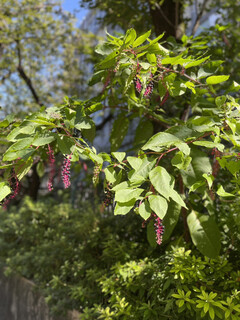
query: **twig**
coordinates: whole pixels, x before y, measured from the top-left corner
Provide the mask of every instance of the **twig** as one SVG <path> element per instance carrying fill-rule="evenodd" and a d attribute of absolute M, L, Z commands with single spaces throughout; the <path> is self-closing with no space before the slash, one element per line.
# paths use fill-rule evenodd
<path fill-rule="evenodd" d="M 156 8 L 159 10 L 163 18 L 171 27 L 175 29 L 175 26 L 173 24 L 164 13 L 161 7 L 158 3 L 155 3 Z"/>
<path fill-rule="evenodd" d="M 28 77 L 23 68 L 22 63 L 22 58 L 21 53 L 20 44 L 19 40 L 15 40 L 17 46 L 18 64 L 17 69 L 21 78 L 24 80 L 27 86 L 31 92 L 34 99 L 36 103 L 40 106 L 44 105 L 40 102 L 40 101 L 39 97 L 34 87 L 33 86 L 31 79 Z"/>
<path fill-rule="evenodd" d="M 200 21 L 202 17 L 207 4 L 208 0 L 204 0 L 203 5 L 202 3 L 202 7 L 199 13 L 198 14 L 192 30 L 191 35 L 193 36 L 196 32 L 200 24 Z"/>

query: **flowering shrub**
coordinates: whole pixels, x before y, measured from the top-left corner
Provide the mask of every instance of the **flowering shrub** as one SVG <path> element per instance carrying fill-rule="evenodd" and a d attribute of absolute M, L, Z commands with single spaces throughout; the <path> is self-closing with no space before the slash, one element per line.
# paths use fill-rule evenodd
<path fill-rule="evenodd" d="M 163 241 L 168 240 L 179 219 L 183 219 L 183 236 L 187 242 L 192 241 L 203 255 L 217 259 L 221 249 L 220 231 L 216 221 L 217 212 L 215 208 L 220 200 L 238 201 L 239 193 L 239 121 L 238 84 L 230 82 L 228 75 L 221 75 L 219 71 L 222 62 L 206 55 L 202 40 L 183 37 L 182 45 L 171 43 L 172 51 L 163 47 L 159 42 L 163 34 L 150 41 L 150 31 L 138 37 L 134 29 L 130 29 L 124 36 L 116 37 L 109 35 L 107 41 L 97 46 L 96 52 L 101 55 L 101 60 L 95 67 L 95 72 L 89 83 L 91 85 L 98 83 L 102 84 L 102 91 L 93 98 L 83 101 L 67 97 L 62 105 L 46 108 L 27 116 L 24 121 L 4 119 L 0 124 L 5 130 L 5 140 L 9 147 L 4 154 L 0 168 L 5 171 L 4 179 L 0 184 L 0 200 L 4 200 L 12 191 L 8 178 L 12 168 L 20 182 L 28 173 L 34 164 L 44 158 L 49 148 L 66 156 L 62 169 L 62 175 L 65 188 L 70 187 L 70 165 L 81 158 L 91 160 L 95 166 L 93 182 L 98 184 L 100 171 L 104 173 L 104 186 L 111 184 L 111 193 L 115 215 L 125 215 L 130 212 L 134 212 L 149 223 L 147 230 L 149 240 L 155 232 L 153 223 L 148 220 L 153 213 L 160 219 L 165 227 Z M 111 152 L 99 152 L 87 141 L 93 141 L 95 132 L 94 116 L 99 110 L 111 109 L 114 120 L 110 136 Z M 132 143 L 132 152 L 125 152 L 122 145 L 129 128 L 134 121 L 138 123 Z M 222 174 L 231 183 L 227 184 L 220 179 Z M 80 130 L 82 135 L 75 135 L 76 130 Z M 157 240 L 161 242 L 158 235 Z"/>

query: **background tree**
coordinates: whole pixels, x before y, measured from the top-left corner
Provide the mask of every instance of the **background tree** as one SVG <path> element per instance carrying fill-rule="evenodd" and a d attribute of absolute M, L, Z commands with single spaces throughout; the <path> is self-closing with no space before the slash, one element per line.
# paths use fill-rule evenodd
<path fill-rule="evenodd" d="M 79 61 L 79 57 L 84 54 L 91 55 L 90 47 L 94 37 L 81 32 L 74 27 L 74 20 L 70 13 L 64 12 L 61 7 L 61 2 L 42 0 L 33 1 L 29 0 L 17 1 L 6 1 L 2 0 L 0 4 L 1 13 L 0 20 L 1 25 L 0 29 L 1 41 L 0 45 L 1 57 L 0 73 L 2 85 L 1 88 L 1 104 L 5 114 L 18 111 L 25 111 L 30 108 L 36 110 L 43 105 L 51 105 L 52 102 L 60 102 L 65 94 L 75 95 L 80 92 L 81 82 L 81 78 L 85 71 L 84 64 L 80 65 Z M 80 81 L 78 88 L 75 84 Z"/>
<path fill-rule="evenodd" d="M 75 306 L 84 311 L 86 319 L 127 319 L 133 316 L 139 319 L 156 319 L 160 316 L 176 319 L 237 319 L 239 315 L 239 293 L 236 285 L 239 281 L 238 263 L 239 259 L 239 133 L 239 85 L 236 80 L 239 74 L 233 70 L 238 63 L 238 50 L 232 42 L 238 34 L 238 28 L 232 24 L 220 26 L 221 16 L 227 13 L 220 10 L 219 24 L 197 36 L 197 27 L 206 10 L 221 2 L 205 2 L 200 3 L 190 34 L 177 39 L 171 35 L 163 45 L 161 35 L 156 40 L 150 31 L 139 35 L 133 28 L 122 35 L 107 34 L 107 40 L 96 47 L 98 57 L 94 73 L 88 84 L 98 86 L 91 96 L 76 98 L 67 96 L 63 103 L 47 108 L 43 107 L 25 117 L 23 121 L 9 116 L 0 123 L 3 141 L 8 149 L 4 152 L 1 165 L 2 177 L 0 192 L 4 207 L 13 211 L 11 216 L 5 215 L 2 222 L 5 231 L 1 238 L 5 249 L 3 256 L 11 270 L 17 266 L 20 272 L 35 279 L 42 285 L 48 287 L 49 300 L 59 307 L 56 300 L 69 307 Z M 54 195 L 58 199 L 66 197 L 69 202 L 69 194 L 60 190 L 71 185 L 75 197 L 82 197 L 82 190 L 76 182 L 80 180 L 87 185 L 90 175 L 96 188 L 92 195 L 105 194 L 101 212 L 90 214 L 76 214 L 68 221 L 69 211 L 58 211 L 59 205 L 46 204 L 38 212 L 38 206 L 27 200 L 22 210 L 23 217 L 8 206 L 19 191 L 19 185 L 35 166 L 49 190 L 49 199 Z M 110 123 L 109 149 L 98 152 L 94 147 L 96 127 L 103 128 L 106 123 Z M 74 95 L 75 85 L 77 60 L 74 48 L 69 45 L 66 49 L 65 72 L 73 72 L 73 92 L 67 83 L 65 90 Z M 54 244 L 51 252 L 56 265 L 46 258 L 43 250 L 50 244 Z M 31 257 L 38 247 L 38 257 L 45 257 L 39 267 L 37 258 L 33 263 Z M 227 1 L 225 10 L 229 10 L 231 22 L 235 20 L 235 12 Z M 161 8 L 173 2 L 151 3 Z M 129 12 L 128 20 L 136 21 L 135 12 Z M 107 110 L 108 115 L 99 126 L 99 119 Z M 108 216 L 119 215 L 116 225 Z M 150 7 L 138 6 L 146 13 L 150 14 Z M 83 207 L 82 203 L 76 198 L 75 207 Z M 101 8 L 102 1 L 90 4 Z M 144 24 L 147 15 L 138 16 Z M 122 26 L 125 18 L 119 13 Z M 32 272 L 37 266 L 39 271 L 36 275 Z M 43 270 L 49 270 L 46 280 Z M 182 247 L 172 251 L 171 246 Z M 56 213 L 49 214 L 53 206 Z M 100 258 L 104 262 L 97 268 Z M 234 77 L 229 78 L 228 68 Z M 223 54 L 228 61 L 223 64 Z M 120 227 L 123 220 L 127 227 Z M 63 177 L 61 186 L 59 172 Z M 125 143 L 128 134 L 130 143 Z M 73 58 L 74 64 L 67 64 Z M 110 208 L 104 211 L 103 206 Z M 29 240 L 24 240 L 29 234 Z M 21 250 L 21 255 L 15 254 Z"/>

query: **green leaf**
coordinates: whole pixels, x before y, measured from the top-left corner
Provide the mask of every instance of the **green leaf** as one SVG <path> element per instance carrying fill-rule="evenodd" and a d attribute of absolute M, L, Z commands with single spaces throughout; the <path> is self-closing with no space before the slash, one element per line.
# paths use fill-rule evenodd
<path fill-rule="evenodd" d="M 209 158 L 206 154 L 199 150 L 195 148 L 191 148 L 191 154 L 192 160 L 190 164 L 186 170 L 181 170 L 181 174 L 183 179 L 184 184 L 189 188 L 195 183 L 201 180 L 204 173 L 209 174 L 213 173 L 212 172 L 212 166 Z"/>
<path fill-rule="evenodd" d="M 93 142 L 94 139 L 96 134 L 96 129 L 95 124 L 92 120 L 91 124 L 91 128 L 89 129 L 83 129 L 81 130 L 83 137 L 91 142 Z"/>
<path fill-rule="evenodd" d="M 4 198 L 5 200 L 5 197 L 11 193 L 11 190 L 9 186 L 6 182 L 1 182 L 0 185 L 0 200 L 1 202 Z"/>
<path fill-rule="evenodd" d="M 3 128 L 8 126 L 9 125 L 9 121 L 5 119 L 6 120 L 1 121 L 0 123 L 0 127 L 4 127 Z"/>
<path fill-rule="evenodd" d="M 151 121 L 145 119 L 141 119 L 136 129 L 134 141 L 134 145 L 136 146 L 140 146 L 141 147 L 146 141 L 152 137 L 153 133 L 153 125 Z"/>
<path fill-rule="evenodd" d="M 179 81 L 175 81 L 171 84 L 173 85 L 168 86 L 168 89 L 171 96 L 174 97 L 180 96 L 184 94 L 185 94 L 186 90 L 186 86 L 183 82 Z M 160 94 L 161 96 L 163 95 L 161 94 Z"/>
<path fill-rule="evenodd" d="M 163 132 L 159 132 L 150 138 L 148 142 L 141 148 L 144 150 L 148 150 L 146 149 L 152 150 L 156 152 L 160 152 L 162 151 L 164 147 L 169 147 L 172 145 L 174 145 L 179 142 L 182 142 L 179 138 L 169 133 Z"/>
<path fill-rule="evenodd" d="M 222 75 L 218 76 L 211 76 L 206 79 L 206 83 L 210 85 L 217 84 L 221 83 L 228 80 L 230 76 L 228 75 Z"/>
<path fill-rule="evenodd" d="M 111 152 L 116 151 L 120 148 L 124 138 L 128 130 L 129 122 L 128 117 L 127 119 L 126 114 L 122 113 L 121 113 L 114 122 L 112 130 L 110 137 L 111 148 Z"/>
<path fill-rule="evenodd" d="M 108 167 L 104 169 L 105 177 L 106 175 L 106 180 L 111 183 L 115 183 L 117 179 L 117 173 L 114 169 L 113 167 Z"/>
<path fill-rule="evenodd" d="M 201 64 L 210 58 L 210 56 L 207 56 L 207 57 L 197 60 L 195 60 L 191 62 L 185 64 L 184 67 L 186 69 L 190 68 L 191 67 L 197 66 Z"/>
<path fill-rule="evenodd" d="M 28 121 L 32 122 L 36 124 L 44 125 L 45 126 L 56 127 L 56 125 L 54 123 L 46 121 L 47 120 L 37 119 L 29 119 Z"/>
<path fill-rule="evenodd" d="M 124 152 L 112 152 L 112 154 L 111 152 L 112 156 L 120 162 L 122 162 L 126 155 L 126 153 Z"/>
<path fill-rule="evenodd" d="M 29 135 L 34 133 L 36 128 L 34 125 L 28 125 L 24 126 L 15 128 L 11 131 L 7 137 L 7 140 L 11 141 L 15 141 L 17 139 L 15 139 L 18 135 L 22 133 L 23 134 L 27 134 Z"/>
<path fill-rule="evenodd" d="M 222 107 L 225 103 L 227 98 L 225 97 L 227 96 L 220 96 L 216 98 L 215 101 L 215 102 L 218 107 Z"/>
<path fill-rule="evenodd" d="M 203 176 L 206 180 L 208 184 L 209 189 L 211 189 L 214 179 L 215 178 L 211 175 L 209 175 L 205 173 L 204 175 L 203 173 Z"/>
<path fill-rule="evenodd" d="M 106 74 L 107 71 L 105 70 L 100 70 L 96 72 L 95 72 L 89 80 L 88 83 L 89 86 L 92 86 L 97 83 L 102 81 L 102 79 Z"/>
<path fill-rule="evenodd" d="M 216 193 L 221 197 L 233 197 L 236 195 L 227 192 L 225 191 L 222 185 L 220 185 Z"/>
<path fill-rule="evenodd" d="M 46 135 L 41 135 L 36 137 L 32 143 L 33 146 L 40 146 L 44 145 L 49 144 L 55 140 L 56 138 L 55 134 L 44 134 Z"/>
<path fill-rule="evenodd" d="M 162 34 L 158 36 L 158 37 L 151 41 L 147 45 L 143 46 L 140 47 L 135 50 L 137 54 L 138 53 L 142 52 L 148 49 L 149 54 L 150 53 L 154 53 L 152 52 L 155 51 L 150 49 L 154 49 L 154 45 L 157 44 L 158 51 L 163 51 L 161 52 L 166 53 L 169 51 L 158 44 L 157 43 L 164 35 L 164 33 L 162 33 Z"/>
<path fill-rule="evenodd" d="M 157 60 L 156 55 L 152 53 L 153 54 L 148 53 L 147 55 L 147 59 L 151 65 L 152 65 L 156 64 Z"/>
<path fill-rule="evenodd" d="M 133 44 L 133 48 L 140 46 L 141 44 L 145 42 L 150 35 L 151 34 L 151 30 L 147 31 L 147 32 L 136 39 Z"/>
<path fill-rule="evenodd" d="M 181 206 L 187 209 L 186 205 L 182 198 L 181 197 L 178 192 L 176 192 L 173 188 L 170 194 L 170 196 L 172 199 L 173 200 Z"/>
<path fill-rule="evenodd" d="M 77 107 L 76 116 L 74 123 L 74 127 L 79 130 L 84 129 L 89 129 L 91 128 L 93 124 L 93 120 L 88 116 L 85 115 L 85 112 L 82 106 Z"/>
<path fill-rule="evenodd" d="M 163 219 L 166 213 L 168 208 L 168 204 L 165 198 L 162 197 L 158 195 L 150 195 L 148 198 L 149 203 L 151 208 L 157 216 L 161 219 Z"/>
<path fill-rule="evenodd" d="M 211 142 L 211 141 L 200 140 L 198 141 L 194 141 L 193 144 L 195 145 L 202 146 L 208 148 L 216 148 L 220 151 L 223 152 L 224 150 L 224 145 L 220 143 Z"/>
<path fill-rule="evenodd" d="M 19 161 L 15 167 L 15 171 L 19 180 L 21 180 L 30 170 L 33 164 L 33 158 L 29 158 L 29 159 L 26 160 L 28 161 Z"/>
<path fill-rule="evenodd" d="M 102 103 L 96 103 L 87 108 L 86 112 L 87 114 L 91 114 L 95 112 L 103 109 L 104 108 Z"/>
<path fill-rule="evenodd" d="M 150 171 L 151 171 L 154 166 L 156 162 L 156 159 L 154 159 L 145 157 L 142 159 L 142 163 L 141 165 L 138 169 L 136 173 L 137 174 L 145 178 L 147 178 Z"/>
<path fill-rule="evenodd" d="M 215 316 L 215 313 L 213 307 L 210 307 L 208 313 L 209 311 L 210 318 L 213 320 L 214 320 Z"/>
<path fill-rule="evenodd" d="M 190 193 L 195 191 L 199 188 L 203 186 L 205 186 L 205 181 L 201 180 L 202 181 L 198 181 L 196 182 L 190 187 L 189 192 Z"/>
<path fill-rule="evenodd" d="M 152 248 L 156 248 L 157 245 L 156 240 L 156 235 L 154 225 L 154 220 L 152 220 L 148 223 L 147 228 L 147 239 L 149 243 Z"/>
<path fill-rule="evenodd" d="M 200 79 L 210 76 L 213 72 L 206 71 L 202 68 L 201 67 L 198 71 L 198 73 L 197 78 Z"/>
<path fill-rule="evenodd" d="M 3 161 L 11 161 L 15 160 L 19 158 L 22 158 L 26 160 L 31 156 L 32 156 L 35 151 L 34 149 L 30 148 L 22 150 L 21 150 L 13 152 L 14 151 L 6 152 L 3 157 Z"/>
<path fill-rule="evenodd" d="M 114 50 L 112 53 L 111 53 L 104 59 L 99 63 L 96 66 L 96 68 L 100 68 L 104 69 L 109 68 L 115 65 L 115 61 L 117 56 L 118 56 L 119 52 L 119 49 Z"/>
<path fill-rule="evenodd" d="M 137 200 L 138 198 L 144 190 L 144 189 L 139 188 L 135 189 L 131 189 L 130 188 L 126 189 L 123 189 L 116 191 L 115 196 L 115 201 L 123 203 L 126 202 L 128 202 L 134 199 Z"/>
<path fill-rule="evenodd" d="M 209 309 L 209 304 L 207 301 L 204 305 L 204 312 L 207 313 Z"/>
<path fill-rule="evenodd" d="M 133 44 L 135 39 L 136 39 L 136 31 L 132 28 L 130 29 L 128 29 L 126 33 L 125 40 L 124 38 L 125 45 L 129 45 L 128 46 Z"/>
<path fill-rule="evenodd" d="M 177 142 L 176 141 L 175 146 L 186 155 L 189 156 L 191 150 L 187 143 L 181 142 Z"/>
<path fill-rule="evenodd" d="M 128 174 L 128 178 L 131 183 L 132 186 L 138 186 L 142 185 L 145 181 L 146 179 L 140 175 L 135 170 L 131 170 Z"/>
<path fill-rule="evenodd" d="M 181 206 L 177 204 L 177 203 L 171 200 L 168 206 L 168 209 L 166 214 L 163 220 L 163 225 L 165 226 L 165 230 L 163 236 L 163 241 L 165 241 L 169 239 L 178 221 L 181 210 Z"/>
<path fill-rule="evenodd" d="M 128 213 L 134 206 L 135 203 L 135 199 L 133 199 L 127 202 L 123 203 L 121 203 L 117 202 L 117 203 L 114 210 L 114 215 L 124 215 Z"/>
<path fill-rule="evenodd" d="M 190 164 L 192 159 L 190 156 L 185 157 L 183 153 L 181 151 L 177 153 L 176 153 L 174 157 L 172 158 L 171 163 L 171 164 L 179 169 L 186 170 Z"/>
<path fill-rule="evenodd" d="M 20 150 L 28 148 L 32 143 L 34 139 L 33 137 L 28 137 L 30 138 L 23 138 L 20 140 L 16 142 L 9 147 L 7 151 L 8 152 L 20 151 Z"/>
<path fill-rule="evenodd" d="M 177 56 L 164 58 L 161 62 L 161 64 L 168 64 L 175 65 L 179 63 L 181 64 L 185 61 L 186 62 L 191 60 L 186 60 L 182 58 L 183 54 L 181 54 Z"/>
<path fill-rule="evenodd" d="M 57 141 L 59 149 L 62 154 L 70 154 L 72 153 L 71 148 L 75 143 L 74 143 L 73 139 L 67 136 L 58 135 L 57 137 Z"/>
<path fill-rule="evenodd" d="M 145 200 L 139 207 L 139 213 L 144 220 L 147 220 L 151 215 L 151 209 L 149 204 L 147 200 Z"/>
<path fill-rule="evenodd" d="M 172 176 L 167 172 L 165 168 L 158 166 L 156 167 L 150 171 L 149 176 L 151 182 L 156 190 L 168 200 L 169 200 L 169 198 L 173 189 L 173 182 L 174 180 Z"/>
<path fill-rule="evenodd" d="M 220 238 L 220 233 L 217 225 L 213 217 L 213 216 L 204 215 L 199 213 L 193 210 L 187 217 L 187 221 L 192 240 L 200 252 L 210 258 L 217 258 L 219 254 L 221 245 Z"/>
<path fill-rule="evenodd" d="M 134 170 L 138 170 L 141 166 L 143 162 L 143 160 L 137 157 L 134 157 L 130 156 L 126 158 L 128 159 L 127 160 L 128 162 Z"/>

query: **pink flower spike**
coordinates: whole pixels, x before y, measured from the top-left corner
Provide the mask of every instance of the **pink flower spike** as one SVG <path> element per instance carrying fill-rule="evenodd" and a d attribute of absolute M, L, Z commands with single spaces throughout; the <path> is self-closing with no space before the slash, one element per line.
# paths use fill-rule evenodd
<path fill-rule="evenodd" d="M 66 189 L 67 188 L 71 185 L 70 178 L 71 172 L 70 174 L 71 160 L 71 155 L 67 156 L 66 155 L 63 163 L 61 172 L 62 180 L 64 184 L 64 188 Z"/>
<path fill-rule="evenodd" d="M 162 241 L 162 237 L 164 232 L 165 227 L 164 226 L 162 223 L 162 219 L 161 219 L 158 217 L 156 217 L 155 220 L 155 224 L 154 224 L 156 235 L 156 241 L 158 245 L 161 245 Z"/>

